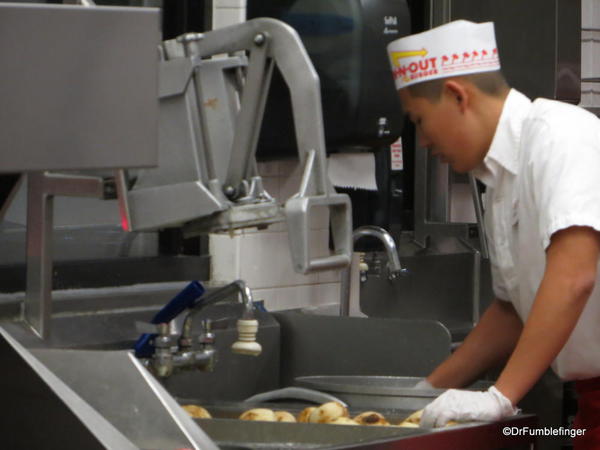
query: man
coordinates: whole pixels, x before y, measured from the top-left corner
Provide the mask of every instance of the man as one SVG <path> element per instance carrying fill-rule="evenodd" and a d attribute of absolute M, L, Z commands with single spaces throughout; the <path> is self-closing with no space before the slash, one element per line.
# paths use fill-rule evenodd
<path fill-rule="evenodd" d="M 585 435 L 575 441 L 576 449 L 600 448 L 600 289 L 596 285 L 600 238 L 600 121 L 592 114 L 578 107 L 546 99 L 531 101 L 518 91 L 509 88 L 501 74 L 492 23 L 477 24 L 465 21 L 457 21 L 425 32 L 396 40 L 388 46 L 395 81 L 404 110 L 415 124 L 420 143 L 460 173 L 471 171 L 486 185 L 485 222 L 489 243 L 495 299 L 463 344 L 427 378 L 426 384 L 438 388 L 459 388 L 468 385 L 490 368 L 506 363 L 494 386 L 484 393 L 449 389 L 424 409 L 422 426 L 442 426 L 449 420 L 495 420 L 518 413 L 517 405 L 550 365 L 564 381 L 575 380 L 580 399 L 575 428 L 586 429 Z"/>

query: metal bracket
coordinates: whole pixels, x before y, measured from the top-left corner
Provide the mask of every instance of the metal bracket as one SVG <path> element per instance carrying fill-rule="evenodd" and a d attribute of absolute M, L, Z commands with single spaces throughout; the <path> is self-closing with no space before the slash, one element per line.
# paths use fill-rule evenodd
<path fill-rule="evenodd" d="M 78 176 L 40 172 L 32 172 L 28 174 L 26 249 L 27 268 L 26 283 L 26 294 L 22 312 L 23 318 L 32 328 L 37 335 L 43 339 L 49 337 L 52 300 L 52 242 L 53 220 L 53 202 L 54 196 L 69 196 L 102 198 L 104 190 L 102 178 L 94 177 Z"/>

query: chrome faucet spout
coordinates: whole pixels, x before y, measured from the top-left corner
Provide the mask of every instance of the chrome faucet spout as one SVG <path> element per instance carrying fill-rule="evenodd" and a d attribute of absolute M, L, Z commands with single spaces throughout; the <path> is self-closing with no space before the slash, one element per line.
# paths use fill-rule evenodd
<path fill-rule="evenodd" d="M 256 334 L 258 330 L 258 323 L 254 316 L 254 306 L 252 293 L 250 289 L 243 280 L 236 280 L 204 296 L 192 309 L 185 318 L 181 337 L 184 339 L 191 337 L 192 324 L 194 316 L 201 310 L 206 307 L 236 295 L 236 297 L 245 307 L 241 317 L 237 322 L 239 338 L 232 346 L 232 350 L 236 353 L 246 354 L 256 356 L 260 354 L 262 350 L 261 346 L 256 340 Z"/>
<path fill-rule="evenodd" d="M 378 239 L 384 246 L 388 260 L 388 266 L 390 273 L 390 278 L 395 278 L 396 275 L 406 272 L 401 265 L 400 260 L 394 239 L 392 237 L 387 230 L 377 226 L 368 225 L 357 228 L 353 233 L 353 243 L 355 243 L 361 238 L 365 236 L 370 236 Z"/>
<path fill-rule="evenodd" d="M 244 319 L 254 319 L 254 308 L 252 292 L 243 280 L 236 280 L 220 288 L 205 295 L 191 310 L 186 317 L 183 326 L 183 334 L 189 336 L 191 333 L 193 318 L 197 313 L 206 307 L 232 297 L 237 294 L 237 298 L 245 307 L 243 314 Z"/>
<path fill-rule="evenodd" d="M 394 280 L 399 275 L 405 275 L 409 272 L 401 266 L 400 260 L 395 242 L 389 232 L 382 228 L 377 226 L 368 225 L 357 228 L 353 232 L 353 245 L 361 238 L 367 236 L 373 237 L 381 241 L 386 251 L 388 262 L 388 280 Z M 348 316 L 350 307 L 350 266 L 342 272 L 340 291 L 340 316 Z"/>

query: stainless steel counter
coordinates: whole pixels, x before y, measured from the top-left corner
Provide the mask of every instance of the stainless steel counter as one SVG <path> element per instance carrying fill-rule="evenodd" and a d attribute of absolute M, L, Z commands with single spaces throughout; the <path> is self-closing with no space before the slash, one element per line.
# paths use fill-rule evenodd
<path fill-rule="evenodd" d="M 219 447 L 226 449 L 318 448 L 323 449 L 355 448 L 372 449 L 483 449 L 522 448 L 532 442 L 532 438 L 502 436 L 502 426 L 535 426 L 535 416 L 521 416 L 491 424 L 470 424 L 442 430 L 405 429 L 396 427 L 353 427 L 317 424 L 295 424 L 239 421 L 234 418 L 252 405 L 240 402 L 250 395 L 291 384 L 280 380 L 322 372 L 332 374 L 377 374 L 425 372 L 448 352 L 449 338 L 447 331 L 436 323 L 315 316 L 296 313 L 269 315 L 258 319 L 262 324 L 257 337 L 263 346 L 263 354 L 257 358 L 232 356 L 228 350 L 234 330 L 217 330 L 217 347 L 221 357 L 212 373 L 192 371 L 161 381 L 152 376 L 132 354 L 130 349 L 138 333 L 135 324 L 151 317 L 153 308 L 131 307 L 127 309 L 103 311 L 78 309 L 74 312 L 63 311 L 53 317 L 53 336 L 43 342 L 20 323 L 1 322 L 0 356 L 6 364 L 2 382 L 5 409 L 0 424 L 6 418 L 14 432 L 2 444 L 12 449 L 27 448 L 151 448 L 156 449 L 191 448 L 206 449 Z M 194 421 L 179 406 L 190 399 L 213 410 L 215 419 Z M 410 404 L 397 409 L 387 409 L 376 401 L 371 405 L 396 422 L 421 406 Z M 421 358 L 410 343 L 426 341 L 429 355 Z M 389 358 L 389 349 L 381 346 L 386 342 L 395 343 L 394 349 L 404 358 Z M 229 305 L 222 305 L 209 315 L 230 316 Z M 31 404 L 44 414 L 44 426 L 39 426 L 39 415 L 31 414 Z M 365 411 L 364 405 L 350 405 L 352 415 Z M 71 431 L 68 437 L 61 431 L 67 423 Z M 270 403 L 272 408 L 281 409 L 286 405 Z M 301 405 L 294 404 L 289 407 L 298 412 Z"/>

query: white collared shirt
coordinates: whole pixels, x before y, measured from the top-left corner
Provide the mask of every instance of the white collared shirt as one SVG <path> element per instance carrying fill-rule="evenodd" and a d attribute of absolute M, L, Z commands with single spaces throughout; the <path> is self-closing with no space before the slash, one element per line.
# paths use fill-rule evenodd
<path fill-rule="evenodd" d="M 591 226 L 600 232 L 600 120 L 592 114 L 573 105 L 546 99 L 538 99 L 533 102 L 513 88 L 507 98 L 490 148 L 483 162 L 473 173 L 487 186 L 485 202 L 485 223 L 492 266 L 493 290 L 498 298 L 511 301 L 523 322 L 528 316 L 544 273 L 545 253 L 553 233 L 571 226 Z M 583 379 L 600 376 L 600 282 L 597 282 L 586 306 L 570 338 L 551 366 L 563 380 Z"/>

